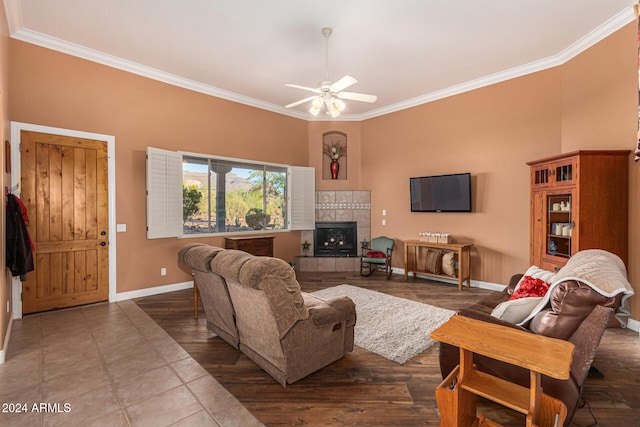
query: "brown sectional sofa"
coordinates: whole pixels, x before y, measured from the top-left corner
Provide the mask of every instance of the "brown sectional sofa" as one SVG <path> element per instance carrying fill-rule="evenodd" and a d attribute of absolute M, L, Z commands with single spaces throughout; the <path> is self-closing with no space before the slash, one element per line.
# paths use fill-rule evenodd
<path fill-rule="evenodd" d="M 542 387 L 545 393 L 564 402 L 569 413 L 564 426 L 569 425 L 580 399 L 583 385 L 587 378 L 594 357 L 602 336 L 607 326 L 613 324 L 613 313 L 621 307 L 621 302 L 633 294 L 626 277 L 626 268 L 618 257 L 605 251 L 589 250 L 575 255 L 565 267 L 566 271 L 560 270 L 555 277 L 564 279 L 549 288 L 549 302 L 529 321 L 524 325 L 517 325 L 490 315 L 497 305 L 509 299 L 522 275 L 516 275 L 512 277 L 509 284 L 502 292 L 489 295 L 475 304 L 459 311 L 459 315 L 547 336 L 570 341 L 575 345 L 569 380 L 559 380 L 542 376 Z M 479 370 L 518 384 L 528 387 L 530 378 L 528 370 L 480 355 L 474 355 L 474 362 Z M 604 295 L 593 287 L 591 282 L 580 278 L 582 265 L 594 269 L 603 268 L 611 285 L 619 288 Z M 459 363 L 459 348 L 441 342 L 439 357 L 441 373 L 444 379 Z M 587 277 L 591 278 L 595 274 L 588 273 Z"/>
<path fill-rule="evenodd" d="M 197 282 L 200 295 L 210 329 L 230 344 L 240 350 L 284 386 L 302 378 L 341 358 L 353 349 L 354 328 L 356 319 L 355 304 L 347 297 L 334 298 L 326 301 L 301 291 L 292 267 L 280 259 L 269 257 L 257 257 L 242 251 L 224 249 L 198 243 L 185 245 L 179 252 L 179 261 L 191 268 Z"/>

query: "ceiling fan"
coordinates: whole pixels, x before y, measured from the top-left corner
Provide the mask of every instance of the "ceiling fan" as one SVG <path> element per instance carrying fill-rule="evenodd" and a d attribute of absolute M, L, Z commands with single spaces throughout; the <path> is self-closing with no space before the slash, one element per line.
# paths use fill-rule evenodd
<path fill-rule="evenodd" d="M 351 92 L 344 92 L 343 90 L 358 82 L 355 78 L 347 75 L 334 82 L 329 81 L 328 68 L 328 40 L 332 32 L 332 28 L 323 28 L 322 33 L 326 40 L 325 63 L 326 73 L 325 80 L 319 82 L 316 88 L 307 87 L 293 84 L 284 84 L 286 86 L 310 91 L 317 94 L 292 103 L 285 106 L 285 108 L 291 108 L 307 102 L 312 101 L 312 105 L 309 112 L 316 117 L 324 105 L 326 109 L 326 113 L 335 119 L 345 109 L 345 104 L 342 100 L 352 100 L 371 103 L 377 101 L 377 96 L 373 95 Z"/>

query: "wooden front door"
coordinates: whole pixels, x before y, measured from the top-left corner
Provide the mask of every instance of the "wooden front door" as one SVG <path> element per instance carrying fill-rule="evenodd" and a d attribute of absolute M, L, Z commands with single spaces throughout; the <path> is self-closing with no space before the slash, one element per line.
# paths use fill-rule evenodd
<path fill-rule="evenodd" d="M 21 197 L 30 220 L 29 229 L 35 248 L 34 255 L 35 271 L 27 275 L 27 281 L 23 283 L 23 314 L 32 313 L 108 300 L 108 173 L 107 142 L 27 131 L 21 131 Z"/>

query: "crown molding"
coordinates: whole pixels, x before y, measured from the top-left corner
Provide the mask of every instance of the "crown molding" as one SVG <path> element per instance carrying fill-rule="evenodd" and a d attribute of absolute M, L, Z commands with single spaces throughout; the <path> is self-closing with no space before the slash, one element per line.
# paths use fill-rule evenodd
<path fill-rule="evenodd" d="M 88 48 L 23 28 L 22 15 L 19 0 L 4 0 L 6 14 L 12 38 L 64 53 L 179 87 L 276 113 L 308 121 L 361 121 L 396 112 L 466 92 L 558 66 L 565 63 L 636 19 L 634 7 L 626 8 L 558 54 L 544 59 L 469 81 L 360 114 L 344 114 L 337 118 L 325 117 L 310 117 L 307 113 L 285 108 L 281 106 L 201 83 Z"/>
<path fill-rule="evenodd" d="M 286 109 L 281 106 L 208 85 L 130 61 L 76 44 L 33 31 L 21 29 L 11 35 L 14 39 L 36 45 L 121 70 L 175 86 L 257 108 L 305 120 L 308 115 L 299 111 Z"/>

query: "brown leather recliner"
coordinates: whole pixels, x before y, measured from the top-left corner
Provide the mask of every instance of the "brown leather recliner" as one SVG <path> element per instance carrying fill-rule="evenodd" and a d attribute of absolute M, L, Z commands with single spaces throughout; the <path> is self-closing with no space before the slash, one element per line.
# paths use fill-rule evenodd
<path fill-rule="evenodd" d="M 516 275 L 511 278 L 509 286 L 501 293 L 493 294 L 473 305 L 457 312 L 461 315 L 534 333 L 570 341 L 575 345 L 571 367 L 571 374 L 569 380 L 560 380 L 542 376 L 542 387 L 545 393 L 562 401 L 567 406 L 568 416 L 564 426 L 569 425 L 579 402 L 583 385 L 587 377 L 598 346 L 615 309 L 620 304 L 620 296 L 608 297 L 602 295 L 587 285 L 577 280 L 568 280 L 552 288 L 549 305 L 532 319 L 527 328 L 504 321 L 490 315 L 496 305 L 508 299 L 522 275 Z M 500 378 L 529 387 L 529 370 L 480 355 L 474 355 L 474 361 L 478 369 Z M 459 348 L 441 342 L 439 358 L 441 372 L 444 379 L 459 363 Z"/>

